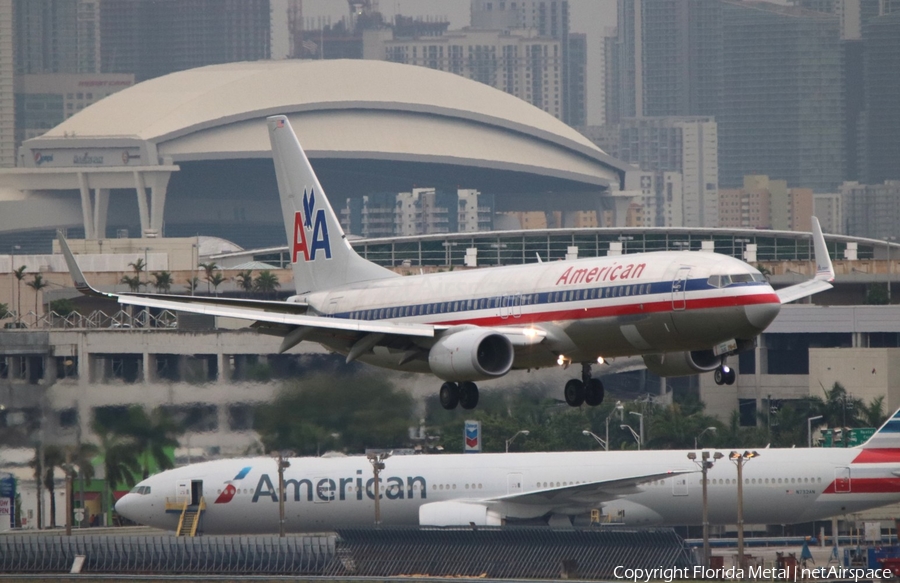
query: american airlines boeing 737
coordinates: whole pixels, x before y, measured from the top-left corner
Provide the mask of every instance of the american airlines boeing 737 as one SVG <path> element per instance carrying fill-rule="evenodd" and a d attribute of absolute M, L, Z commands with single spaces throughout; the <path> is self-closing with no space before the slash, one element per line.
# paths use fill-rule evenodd
<path fill-rule="evenodd" d="M 103 293 L 89 286 L 62 236 L 59 241 L 78 290 L 111 298 L 123 304 L 248 319 L 259 332 L 282 337 L 281 353 L 308 339 L 355 360 L 402 371 L 430 373 L 441 379 L 440 402 L 445 409 L 476 407 L 479 393 L 475 382 L 498 378 L 513 370 L 581 363 L 581 376 L 565 383 L 564 396 L 569 406 L 598 405 L 605 395 L 602 383 L 592 376 L 592 365 L 620 356 L 642 356 L 647 367 L 659 376 L 680 376 L 714 371 L 717 384 L 733 384 L 736 373 L 725 364 L 728 356 L 753 347 L 757 336 L 776 318 L 781 305 L 830 288 L 834 272 L 817 219 L 812 220 L 817 275 L 811 280 L 775 291 L 757 269 L 735 258 L 715 253 L 663 251 L 479 269 L 404 277 L 360 257 L 349 244 L 334 212 L 286 116 L 272 116 L 267 121 L 297 294 L 283 302 L 136 293 Z"/>
<path fill-rule="evenodd" d="M 626 525 L 699 525 L 702 517 L 702 475 L 688 453 L 701 463 L 703 451 L 651 451 L 418 455 L 390 457 L 383 462 L 378 492 L 383 525 L 496 525 L 526 521 L 564 525 L 594 509 Z M 850 448 L 780 448 L 733 454 L 742 455 L 744 521 L 757 524 L 786 524 L 808 522 L 900 502 L 900 410 L 863 445 Z M 199 513 L 198 529 L 206 534 L 243 534 L 279 532 L 278 460 L 270 456 L 206 462 L 166 471 L 144 480 L 116 503 L 116 511 L 134 522 L 174 531 L 185 512 Z M 376 492 L 372 467 L 365 456 L 329 458 L 292 458 L 284 471 L 286 531 L 300 532 L 372 525 Z M 737 471 L 728 451 L 707 450 L 710 460 L 718 459 L 708 471 L 709 520 L 713 524 L 736 523 Z"/>

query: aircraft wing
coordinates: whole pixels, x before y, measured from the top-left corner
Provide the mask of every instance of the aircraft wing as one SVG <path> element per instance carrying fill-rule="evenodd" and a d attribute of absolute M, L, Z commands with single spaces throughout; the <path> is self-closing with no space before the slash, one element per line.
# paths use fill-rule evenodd
<path fill-rule="evenodd" d="M 511 494 L 481 501 L 489 503 L 510 503 L 531 505 L 548 506 L 593 505 L 601 502 L 613 500 L 622 496 L 640 492 L 639 486 L 656 480 L 664 479 L 687 473 L 692 473 L 700 470 L 672 470 L 664 472 L 638 475 L 608 480 L 604 480 L 560 487 L 556 487 Z"/>
<path fill-rule="evenodd" d="M 270 331 L 277 330 L 276 335 L 286 336 L 281 351 L 286 350 L 300 341 L 312 332 L 343 334 L 350 334 L 354 343 L 360 335 L 383 334 L 388 342 L 392 339 L 433 338 L 450 329 L 450 326 L 415 323 L 394 322 L 385 320 L 371 321 L 332 318 L 307 314 L 308 306 L 303 303 L 157 294 L 123 293 L 108 293 L 97 290 L 88 283 L 65 239 L 60 232 L 58 239 L 76 289 L 83 294 L 112 299 L 121 304 L 251 320 L 260 323 L 259 327 Z M 515 347 L 540 342 L 546 335 L 546 331 L 519 326 L 515 327 L 497 327 L 496 331 L 506 336 Z M 373 345 L 381 343 L 381 339 Z"/>
<path fill-rule="evenodd" d="M 788 303 L 833 288 L 832 281 L 836 278 L 832 262 L 827 249 L 819 221 L 816 217 L 811 217 L 814 248 L 814 256 L 816 264 L 816 274 L 813 279 L 794 285 L 779 289 L 775 292 L 778 296 L 782 304 Z"/>

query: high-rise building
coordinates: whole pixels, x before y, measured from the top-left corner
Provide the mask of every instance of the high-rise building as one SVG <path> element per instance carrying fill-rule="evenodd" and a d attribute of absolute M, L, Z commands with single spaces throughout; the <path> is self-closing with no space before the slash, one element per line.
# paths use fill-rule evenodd
<path fill-rule="evenodd" d="M 820 223 L 823 232 L 835 234 L 845 234 L 844 228 L 843 211 L 843 198 L 841 192 L 835 193 L 821 193 L 813 195 L 813 216 L 816 216 Z"/>
<path fill-rule="evenodd" d="M 863 27 L 864 61 L 864 110 L 859 124 L 862 130 L 860 140 L 863 146 L 860 156 L 861 178 L 866 184 L 877 184 L 887 180 L 900 180 L 900 107 L 897 100 L 900 95 L 900 9 L 892 13 L 869 20 Z"/>
<path fill-rule="evenodd" d="M 657 226 L 713 227 L 719 226 L 717 197 L 718 185 L 718 143 L 716 122 L 710 117 L 672 117 L 624 118 L 619 124 L 605 126 L 597 131 L 586 130 L 586 135 L 608 154 L 625 162 L 636 165 L 641 171 L 655 174 L 654 179 L 656 202 L 645 210 L 646 220 Z M 667 177 L 662 173 L 676 173 L 680 175 L 677 179 L 671 175 Z M 626 186 L 626 190 L 638 190 L 633 186 Z"/>
<path fill-rule="evenodd" d="M 15 69 L 14 32 L 14 0 L 0 0 L 0 168 L 11 167 L 15 166 L 15 126 L 14 73 Z"/>
<path fill-rule="evenodd" d="M 764 174 L 787 181 L 788 186 L 810 187 L 818 191 L 832 190 L 841 180 L 842 103 L 841 98 L 839 18 L 818 12 L 754 1 L 723 0 L 722 22 L 725 42 L 723 106 L 716 117 L 719 126 L 720 158 L 720 184 L 736 187 L 745 175 Z"/>
<path fill-rule="evenodd" d="M 847 235 L 879 239 L 895 237 L 900 241 L 900 180 L 890 180 L 878 185 L 868 185 L 855 182 L 846 182 L 841 187 L 843 202 L 843 213 Z"/>
<path fill-rule="evenodd" d="M 818 190 L 834 188 L 841 181 L 842 95 L 840 72 L 839 19 L 836 15 L 755 0 L 619 0 L 617 39 L 606 42 L 607 86 L 617 88 L 617 95 L 607 95 L 607 123 L 631 117 L 685 115 L 714 116 L 718 125 L 719 153 L 719 183 L 733 188 L 740 186 L 744 175 L 763 173 L 786 180 L 790 186 L 807 186 Z"/>
<path fill-rule="evenodd" d="M 582 34 L 577 36 L 570 34 L 569 0 L 471 0 L 471 25 L 473 29 L 507 31 L 528 29 L 536 31 L 538 36 L 550 38 L 559 41 L 561 52 L 561 82 L 563 88 L 561 114 L 557 117 L 568 124 L 574 126 L 584 125 L 586 118 L 586 86 L 584 81 L 586 73 L 586 41 Z"/>
<path fill-rule="evenodd" d="M 739 189 L 721 189 L 719 197 L 720 226 L 727 228 L 760 228 L 781 230 L 810 231 L 814 207 L 814 195 L 810 188 L 789 188 L 785 180 L 776 180 L 764 175 L 745 176 L 743 187 Z"/>
<path fill-rule="evenodd" d="M 270 0 L 100 0 L 101 71 L 111 73 L 132 73 L 141 81 L 177 71 L 218 63 L 267 59 L 270 55 Z"/>
<path fill-rule="evenodd" d="M 15 0 L 16 62 L 16 73 L 21 74 L 71 73 L 95 73 L 99 71 L 101 58 L 100 45 L 100 0 Z"/>
<path fill-rule="evenodd" d="M 347 233 L 368 238 L 398 236 L 407 236 L 436 233 L 491 231 L 493 224 L 493 206 L 490 198 L 473 189 L 460 189 L 455 192 L 445 192 L 430 188 L 414 188 L 407 192 L 378 194 L 346 199 L 346 205 L 340 211 L 342 226 Z"/>
<path fill-rule="evenodd" d="M 452 31 L 438 36 L 397 37 L 394 29 L 364 30 L 364 57 L 422 66 L 453 73 L 492 86 L 522 99 L 560 119 L 563 113 L 563 62 L 561 42 L 552 38 L 538 35 L 534 29 L 505 31 L 487 30 Z"/>

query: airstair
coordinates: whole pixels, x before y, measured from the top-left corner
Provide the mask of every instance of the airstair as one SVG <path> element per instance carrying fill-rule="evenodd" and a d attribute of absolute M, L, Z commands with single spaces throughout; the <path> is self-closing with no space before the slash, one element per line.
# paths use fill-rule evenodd
<path fill-rule="evenodd" d="M 189 506 L 189 500 L 186 500 L 182 508 L 178 526 L 176 530 L 176 536 L 181 537 L 185 536 L 192 537 L 196 536 L 198 527 L 202 514 L 206 507 L 205 503 L 205 499 L 201 497 L 197 506 Z"/>

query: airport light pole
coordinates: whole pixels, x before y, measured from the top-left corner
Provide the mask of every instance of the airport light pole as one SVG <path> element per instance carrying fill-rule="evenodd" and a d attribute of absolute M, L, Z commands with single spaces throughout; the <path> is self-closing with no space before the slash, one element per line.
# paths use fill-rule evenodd
<path fill-rule="evenodd" d="M 708 569 L 710 561 L 709 532 L 708 501 L 708 483 L 707 474 L 709 469 L 712 468 L 715 462 L 725 456 L 720 452 L 715 452 L 712 456 L 713 460 L 710 462 L 710 452 L 705 451 L 701 453 L 701 463 L 696 461 L 697 457 L 695 452 L 689 452 L 687 455 L 688 459 L 692 460 L 700 466 L 702 475 L 702 516 L 703 538 L 703 564 Z"/>
<path fill-rule="evenodd" d="M 520 435 L 528 436 L 530 432 L 529 430 L 520 430 L 510 438 L 505 441 L 505 450 L 507 454 L 509 451 L 509 445 Z"/>
<path fill-rule="evenodd" d="M 615 413 L 619 414 L 620 421 L 622 420 L 623 410 L 624 412 L 624 407 L 621 401 L 617 401 L 613 409 L 610 413 L 605 420 L 605 450 L 608 451 L 609 437 L 609 420 Z"/>
<path fill-rule="evenodd" d="M 628 429 L 636 441 L 638 445 L 638 449 L 641 450 L 642 446 L 642 440 L 640 435 L 636 432 L 634 430 L 631 426 L 623 423 L 620 427 L 622 429 Z"/>
<path fill-rule="evenodd" d="M 888 304 L 892 303 L 891 302 L 891 282 L 893 271 L 891 260 L 891 247 L 892 242 L 896 240 L 896 236 L 887 236 L 882 238 L 886 244 L 888 267 L 887 294 Z"/>
<path fill-rule="evenodd" d="M 639 429 L 640 441 L 641 446 L 644 442 L 645 435 L 644 432 L 644 427 L 643 414 L 639 412 L 632 411 L 628 414 L 637 416 L 639 419 Z"/>
<path fill-rule="evenodd" d="M 812 422 L 819 419 L 823 419 L 823 415 L 816 415 L 808 418 L 807 422 L 808 428 L 808 447 L 811 448 L 812 446 Z"/>
<path fill-rule="evenodd" d="M 367 458 L 372 465 L 373 469 L 374 481 L 373 485 L 374 489 L 375 526 L 379 528 L 381 523 L 380 500 L 380 472 L 385 469 L 384 461 L 392 455 L 392 452 L 373 453 L 367 454 Z"/>
<path fill-rule="evenodd" d="M 694 449 L 698 449 L 698 443 L 700 439 L 705 433 L 710 432 L 714 433 L 717 431 L 717 427 L 711 426 L 704 429 L 700 434 L 695 437 L 694 442 Z"/>
<path fill-rule="evenodd" d="M 287 458 L 290 454 L 289 452 L 279 451 L 278 458 L 278 478 L 279 500 L 279 536 L 283 538 L 285 535 L 285 508 L 284 503 L 285 493 L 284 470 L 290 467 L 290 463 Z"/>
<path fill-rule="evenodd" d="M 594 439 L 604 448 L 604 450 L 608 451 L 608 442 L 604 440 L 589 430 L 586 429 L 582 431 L 583 435 L 592 437 Z"/>
<path fill-rule="evenodd" d="M 736 451 L 731 451 L 728 458 L 737 466 L 737 518 L 738 540 L 738 560 L 739 568 L 743 570 L 746 568 L 744 552 L 744 529 L 743 506 L 743 465 L 752 458 L 760 456 L 756 451 L 747 451 L 740 453 Z"/>

